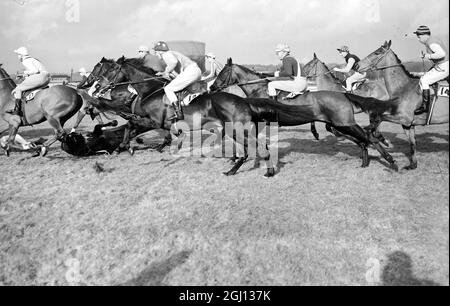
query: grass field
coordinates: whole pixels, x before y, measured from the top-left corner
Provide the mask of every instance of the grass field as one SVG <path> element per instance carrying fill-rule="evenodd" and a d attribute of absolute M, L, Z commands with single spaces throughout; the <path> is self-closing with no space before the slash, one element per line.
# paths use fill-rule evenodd
<path fill-rule="evenodd" d="M 246 163 L 236 177 L 226 177 L 220 174 L 232 166 L 227 159 L 194 157 L 176 158 L 167 152 L 137 151 L 135 156 L 102 156 L 80 159 L 69 156 L 56 145 L 46 158 L 31 158 L 28 152 L 14 152 L 10 158 L 0 157 L 0 285 L 375 285 L 415 285 L 426 284 L 449 285 L 449 125 L 417 128 L 419 168 L 415 171 L 392 173 L 375 150 L 370 150 L 372 160 L 369 169 L 360 169 L 359 148 L 347 141 L 340 141 L 325 131 L 323 124 L 317 124 L 322 140 L 314 140 L 307 126 L 282 129 L 279 136 L 280 174 L 269 180 L 263 178 L 264 168 L 255 168 L 253 160 Z M 384 123 L 381 130 L 393 144 L 391 152 L 401 167 L 408 163 L 405 153 L 409 151 L 406 139 L 400 126 Z M 29 140 L 49 135 L 44 125 L 21 133 Z M 96 161 L 104 166 L 105 172 L 97 173 L 94 168 Z"/>

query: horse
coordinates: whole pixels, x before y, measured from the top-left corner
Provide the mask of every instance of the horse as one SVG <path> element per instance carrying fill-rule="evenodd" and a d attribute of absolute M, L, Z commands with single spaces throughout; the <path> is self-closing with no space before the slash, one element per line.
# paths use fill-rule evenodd
<path fill-rule="evenodd" d="M 328 91 L 345 92 L 345 90 L 342 86 L 340 79 L 336 77 L 330 69 L 317 56 L 314 52 L 313 59 L 304 66 L 303 70 L 306 77 L 314 82 L 317 90 L 320 91 Z M 367 77 L 370 79 L 357 88 L 353 93 L 364 97 L 373 97 L 381 100 L 392 99 L 387 90 L 384 79 L 381 77 L 380 73 L 376 73 L 368 71 Z M 377 130 L 374 134 L 381 142 L 381 143 L 387 147 L 391 147 L 387 139 Z M 360 110 L 355 110 L 355 113 L 362 112 L 361 108 Z M 327 130 L 334 133 L 328 126 L 327 125 Z"/>
<path fill-rule="evenodd" d="M 384 79 L 389 96 L 398 98 L 385 103 L 390 107 L 386 111 L 381 114 L 375 114 L 369 110 L 370 120 L 370 128 L 372 132 L 376 132 L 381 122 L 386 121 L 401 125 L 408 139 L 410 148 L 409 165 L 403 168 L 406 170 L 413 170 L 417 168 L 418 164 L 416 155 L 417 145 L 415 134 L 415 126 L 422 126 L 430 124 L 443 124 L 449 122 L 448 94 L 446 98 L 436 98 L 436 110 L 432 115 L 424 114 L 415 117 L 414 112 L 422 103 L 422 97 L 419 85 L 420 78 L 410 73 L 404 66 L 399 58 L 391 48 L 392 42 L 390 41 L 385 43 L 379 48 L 359 62 L 362 69 L 368 69 L 378 71 Z"/>
<path fill-rule="evenodd" d="M 304 66 L 303 70 L 307 78 L 312 80 L 316 83 L 317 90 L 321 91 L 323 90 L 332 91 L 345 92 L 340 79 L 334 75 L 332 72 L 317 56 L 314 52 L 313 59 Z M 380 73 L 368 69 L 366 79 L 359 87 L 352 91 L 354 94 L 365 97 L 373 97 L 382 100 L 392 99 L 387 90 L 385 82 Z"/>
<path fill-rule="evenodd" d="M 226 64 L 217 77 L 214 83 L 211 87 L 212 92 L 229 90 L 230 93 L 234 93 L 232 87 L 238 86 L 244 93 L 246 97 L 253 98 L 269 98 L 267 86 L 269 82 L 268 75 L 263 73 L 259 73 L 241 65 L 233 64 L 232 58 L 229 58 Z M 320 137 L 315 126 L 315 122 L 311 122 L 311 132 L 317 141 Z M 291 93 L 280 91 L 278 95 L 278 100 L 280 101 L 286 98 Z"/>
<path fill-rule="evenodd" d="M 83 104 L 83 100 L 79 93 L 73 88 L 61 85 L 57 85 L 37 92 L 33 100 L 27 103 L 23 102 L 23 118 L 5 112 L 5 109 L 12 104 L 13 100 L 11 93 L 16 86 L 16 84 L 4 69 L 0 66 L 0 117 L 8 123 L 9 137 L 7 143 L 1 147 L 9 157 L 10 153 L 10 148 L 9 144 L 13 142 L 20 126 L 24 126 L 35 125 L 47 121 L 54 130 L 55 135 L 38 148 L 33 156 L 45 156 L 48 151 L 48 147 L 58 140 L 62 140 L 65 134 L 63 127 L 66 121 L 68 120 L 78 112 Z"/>
<path fill-rule="evenodd" d="M 124 125 L 117 127 L 118 123 L 116 120 L 105 124 L 97 124 L 92 132 L 88 133 L 86 137 L 79 133 L 73 132 L 67 135 L 64 142 L 61 145 L 62 150 L 71 155 L 79 157 L 83 157 L 100 154 L 112 154 L 123 141 L 126 125 Z M 146 131 L 146 126 L 141 126 L 133 131 L 132 137 L 138 136 Z M 115 127 L 110 129 L 104 129 L 107 127 Z"/>
<path fill-rule="evenodd" d="M 98 76 L 102 74 L 104 69 L 104 63 L 109 62 L 113 62 L 113 59 L 106 59 L 104 56 L 100 61 L 100 62 L 95 65 L 90 75 L 79 84 L 78 84 L 77 88 L 82 96 L 84 101 L 84 103 L 81 111 L 78 113 L 76 121 L 71 131 L 75 132 L 78 128 L 81 122 L 88 113 L 93 121 L 96 117 L 99 124 L 104 124 L 101 116 L 102 113 L 92 106 L 91 100 L 94 99 L 86 92 L 97 80 Z M 109 119 L 104 113 L 103 115 Z"/>
<path fill-rule="evenodd" d="M 371 107 L 384 109 L 381 101 L 371 98 L 366 98 L 344 93 L 326 92 L 307 93 L 296 98 L 294 105 L 283 104 L 266 98 L 242 98 L 232 94 L 221 92 L 215 93 L 206 93 L 194 99 L 189 105 L 185 106 L 185 120 L 181 122 L 189 131 L 214 129 L 222 132 L 222 138 L 227 136 L 225 125 L 229 123 L 234 124 L 239 123 L 244 126 L 253 125 L 258 136 L 258 123 L 278 122 L 281 126 L 295 126 L 318 121 L 330 124 L 336 129 L 358 145 L 362 151 L 362 167 L 369 167 L 369 160 L 367 147 L 372 144 L 389 163 L 393 170 L 398 170 L 395 160 L 382 148 L 377 139 L 370 137 L 354 120 L 354 107 L 372 108 Z M 114 98 L 117 85 L 134 84 L 147 88 L 147 97 L 136 103 L 134 114 L 145 118 L 149 118 L 162 128 L 170 131 L 173 122 L 167 119 L 167 104 L 163 103 L 164 93 L 161 87 L 161 80 L 154 78 L 149 78 L 145 72 L 147 68 L 136 65 L 144 63 L 134 60 L 125 59 L 111 66 L 110 71 L 103 76 L 100 88 L 96 88 L 96 93 L 102 95 L 108 92 L 112 99 L 105 106 L 119 113 L 124 109 L 124 98 L 120 99 Z M 256 138 L 248 133 L 241 142 L 233 135 L 233 139 L 244 148 L 244 154 L 238 160 L 232 169 L 224 174 L 233 176 L 247 159 L 248 140 Z M 270 177 L 275 175 L 274 169 L 267 146 L 264 148 L 257 142 L 262 151 L 261 157 L 265 158 L 268 166 L 265 176 Z M 141 77 L 141 81 L 118 83 L 126 79 L 134 79 L 137 75 Z M 149 94 L 148 88 L 153 88 L 154 92 Z M 199 118 L 200 122 L 196 123 L 195 118 Z M 142 93 L 142 88 L 135 88 Z M 148 78 L 144 84 L 144 78 Z"/>

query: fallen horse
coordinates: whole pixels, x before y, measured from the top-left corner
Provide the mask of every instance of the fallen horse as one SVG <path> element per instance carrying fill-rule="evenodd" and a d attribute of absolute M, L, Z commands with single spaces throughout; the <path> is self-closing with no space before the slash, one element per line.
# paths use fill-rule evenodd
<path fill-rule="evenodd" d="M 121 144 L 123 140 L 127 125 L 117 126 L 118 122 L 115 120 L 106 124 L 100 124 L 96 125 L 92 133 L 88 133 L 85 137 L 81 133 L 73 132 L 66 136 L 61 145 L 62 150 L 71 155 L 80 157 L 101 154 L 113 154 Z M 134 138 L 143 133 L 148 132 L 148 126 L 141 121 L 141 124 L 136 126 L 131 133 L 130 137 Z M 129 153 L 133 156 L 135 148 L 129 148 Z M 110 129 L 105 129 L 108 127 L 115 127 Z"/>

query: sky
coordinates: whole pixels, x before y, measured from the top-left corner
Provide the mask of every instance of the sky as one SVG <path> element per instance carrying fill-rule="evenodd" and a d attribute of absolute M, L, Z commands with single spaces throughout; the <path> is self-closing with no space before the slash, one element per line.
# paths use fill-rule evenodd
<path fill-rule="evenodd" d="M 321 60 L 330 63 L 339 63 L 343 60 L 336 51 L 337 46 L 348 45 L 352 52 L 363 58 L 376 49 L 386 40 L 393 40 L 392 48 L 403 61 L 418 60 L 422 47 L 412 33 L 420 24 L 428 25 L 436 36 L 442 38 L 448 47 L 449 35 L 449 0 L 221 0 L 1 0 L 0 5 L 0 61 L 8 72 L 13 73 L 22 68 L 12 50 L 25 45 L 34 57 L 39 58 L 51 72 L 68 72 L 72 67 L 76 72 L 81 66 L 90 69 L 103 57 L 116 58 L 122 56 L 135 57 L 139 45 L 151 45 L 160 40 L 192 40 L 205 42 L 207 52 L 214 52 L 222 63 L 230 56 L 235 63 L 246 64 L 279 64 L 274 51 L 276 45 L 281 42 L 290 44 L 293 55 L 303 62 L 310 60 L 315 52 Z"/>

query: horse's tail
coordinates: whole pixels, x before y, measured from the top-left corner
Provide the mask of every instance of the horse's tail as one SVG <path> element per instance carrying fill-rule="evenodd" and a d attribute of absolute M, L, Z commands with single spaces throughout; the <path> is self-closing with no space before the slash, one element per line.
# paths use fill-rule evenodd
<path fill-rule="evenodd" d="M 344 94 L 351 103 L 355 106 L 361 109 L 363 112 L 370 113 L 382 114 L 386 112 L 394 112 L 398 105 L 399 98 L 395 98 L 388 100 L 381 100 L 371 97 L 364 97 L 348 93 Z"/>
<path fill-rule="evenodd" d="M 246 99 L 250 107 L 252 114 L 252 122 L 277 122 L 281 125 L 296 125 L 311 122 L 313 121 L 314 114 L 311 108 L 308 106 L 288 105 L 277 102 L 270 99 L 253 98 Z"/>

